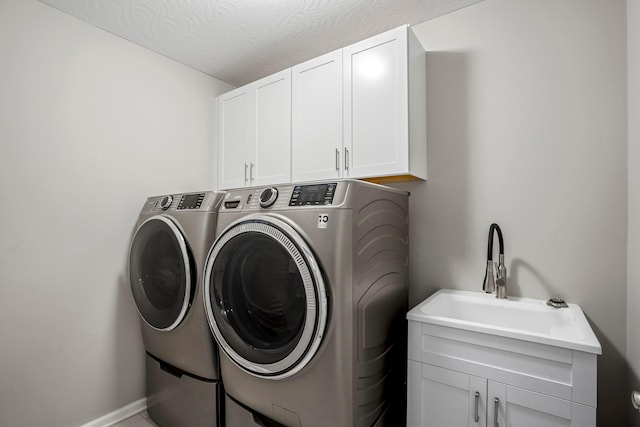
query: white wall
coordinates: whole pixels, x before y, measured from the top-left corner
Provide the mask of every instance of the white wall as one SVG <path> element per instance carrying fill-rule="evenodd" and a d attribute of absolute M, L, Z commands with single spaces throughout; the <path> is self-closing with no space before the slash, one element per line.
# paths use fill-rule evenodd
<path fill-rule="evenodd" d="M 417 303 L 438 288 L 454 288 L 480 291 L 486 263 L 488 225 L 496 221 L 504 231 L 510 294 L 543 299 L 556 295 L 582 306 L 602 344 L 604 353 L 599 359 L 599 400 L 598 417 L 600 426 L 623 426 L 627 408 L 625 352 L 626 348 L 627 212 L 626 64 L 625 0 L 488 0 L 414 27 L 427 52 L 428 126 L 428 182 L 402 185 L 411 191 L 411 304 Z"/>
<path fill-rule="evenodd" d="M 628 254 L 627 331 L 627 357 L 630 368 L 630 389 L 640 390 L 640 221 L 640 3 L 636 0 L 627 0 L 628 66 L 628 135 L 629 141 L 628 152 L 629 156 L 628 163 L 629 231 Z M 629 425 L 640 426 L 640 415 L 630 407 L 631 412 Z"/>
<path fill-rule="evenodd" d="M 231 86 L 69 17 L 35 0 L 1 0 L 0 5 L 0 251 L 0 426 L 78 426 L 144 396 L 143 351 L 137 314 L 132 303 L 125 273 L 128 242 L 139 210 L 147 195 L 207 189 L 212 181 L 212 98 Z"/>

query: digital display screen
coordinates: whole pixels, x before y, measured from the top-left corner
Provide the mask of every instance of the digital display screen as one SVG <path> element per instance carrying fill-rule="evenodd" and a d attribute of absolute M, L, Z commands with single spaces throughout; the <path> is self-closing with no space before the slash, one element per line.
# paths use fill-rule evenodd
<path fill-rule="evenodd" d="M 195 209 L 199 208 L 204 198 L 204 194 L 190 194 L 186 195 L 183 195 L 179 204 L 178 209 Z"/>
<path fill-rule="evenodd" d="M 326 184 L 320 184 L 300 186 L 294 187 L 289 206 L 318 205 L 326 205 L 332 203 L 334 194 L 335 193 L 336 183 L 328 183 Z"/>
<path fill-rule="evenodd" d="M 299 201 L 304 202 L 313 202 L 323 200 L 327 189 L 327 185 L 314 185 L 312 186 L 306 186 L 302 188 L 304 189 L 300 193 Z"/>

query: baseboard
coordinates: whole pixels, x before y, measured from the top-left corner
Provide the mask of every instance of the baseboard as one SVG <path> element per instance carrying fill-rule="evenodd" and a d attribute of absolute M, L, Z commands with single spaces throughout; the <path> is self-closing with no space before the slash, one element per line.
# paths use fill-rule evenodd
<path fill-rule="evenodd" d="M 143 411 L 147 408 L 147 398 L 142 398 L 116 410 L 81 426 L 82 427 L 107 427 L 117 423 L 125 419 L 135 415 Z"/>

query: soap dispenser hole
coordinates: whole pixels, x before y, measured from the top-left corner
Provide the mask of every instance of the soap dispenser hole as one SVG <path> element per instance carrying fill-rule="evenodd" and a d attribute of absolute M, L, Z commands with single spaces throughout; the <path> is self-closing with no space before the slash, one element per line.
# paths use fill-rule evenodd
<path fill-rule="evenodd" d="M 555 308 L 564 308 L 568 307 L 567 303 L 562 299 L 558 297 L 553 297 L 555 298 L 552 298 L 547 301 L 547 305 L 548 305 Z"/>

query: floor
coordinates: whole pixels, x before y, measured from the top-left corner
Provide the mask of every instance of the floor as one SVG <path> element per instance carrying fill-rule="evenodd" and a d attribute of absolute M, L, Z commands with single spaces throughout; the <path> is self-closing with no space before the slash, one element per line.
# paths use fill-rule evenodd
<path fill-rule="evenodd" d="M 146 410 L 142 412 L 115 424 L 111 427 L 158 427 L 150 418 Z"/>

